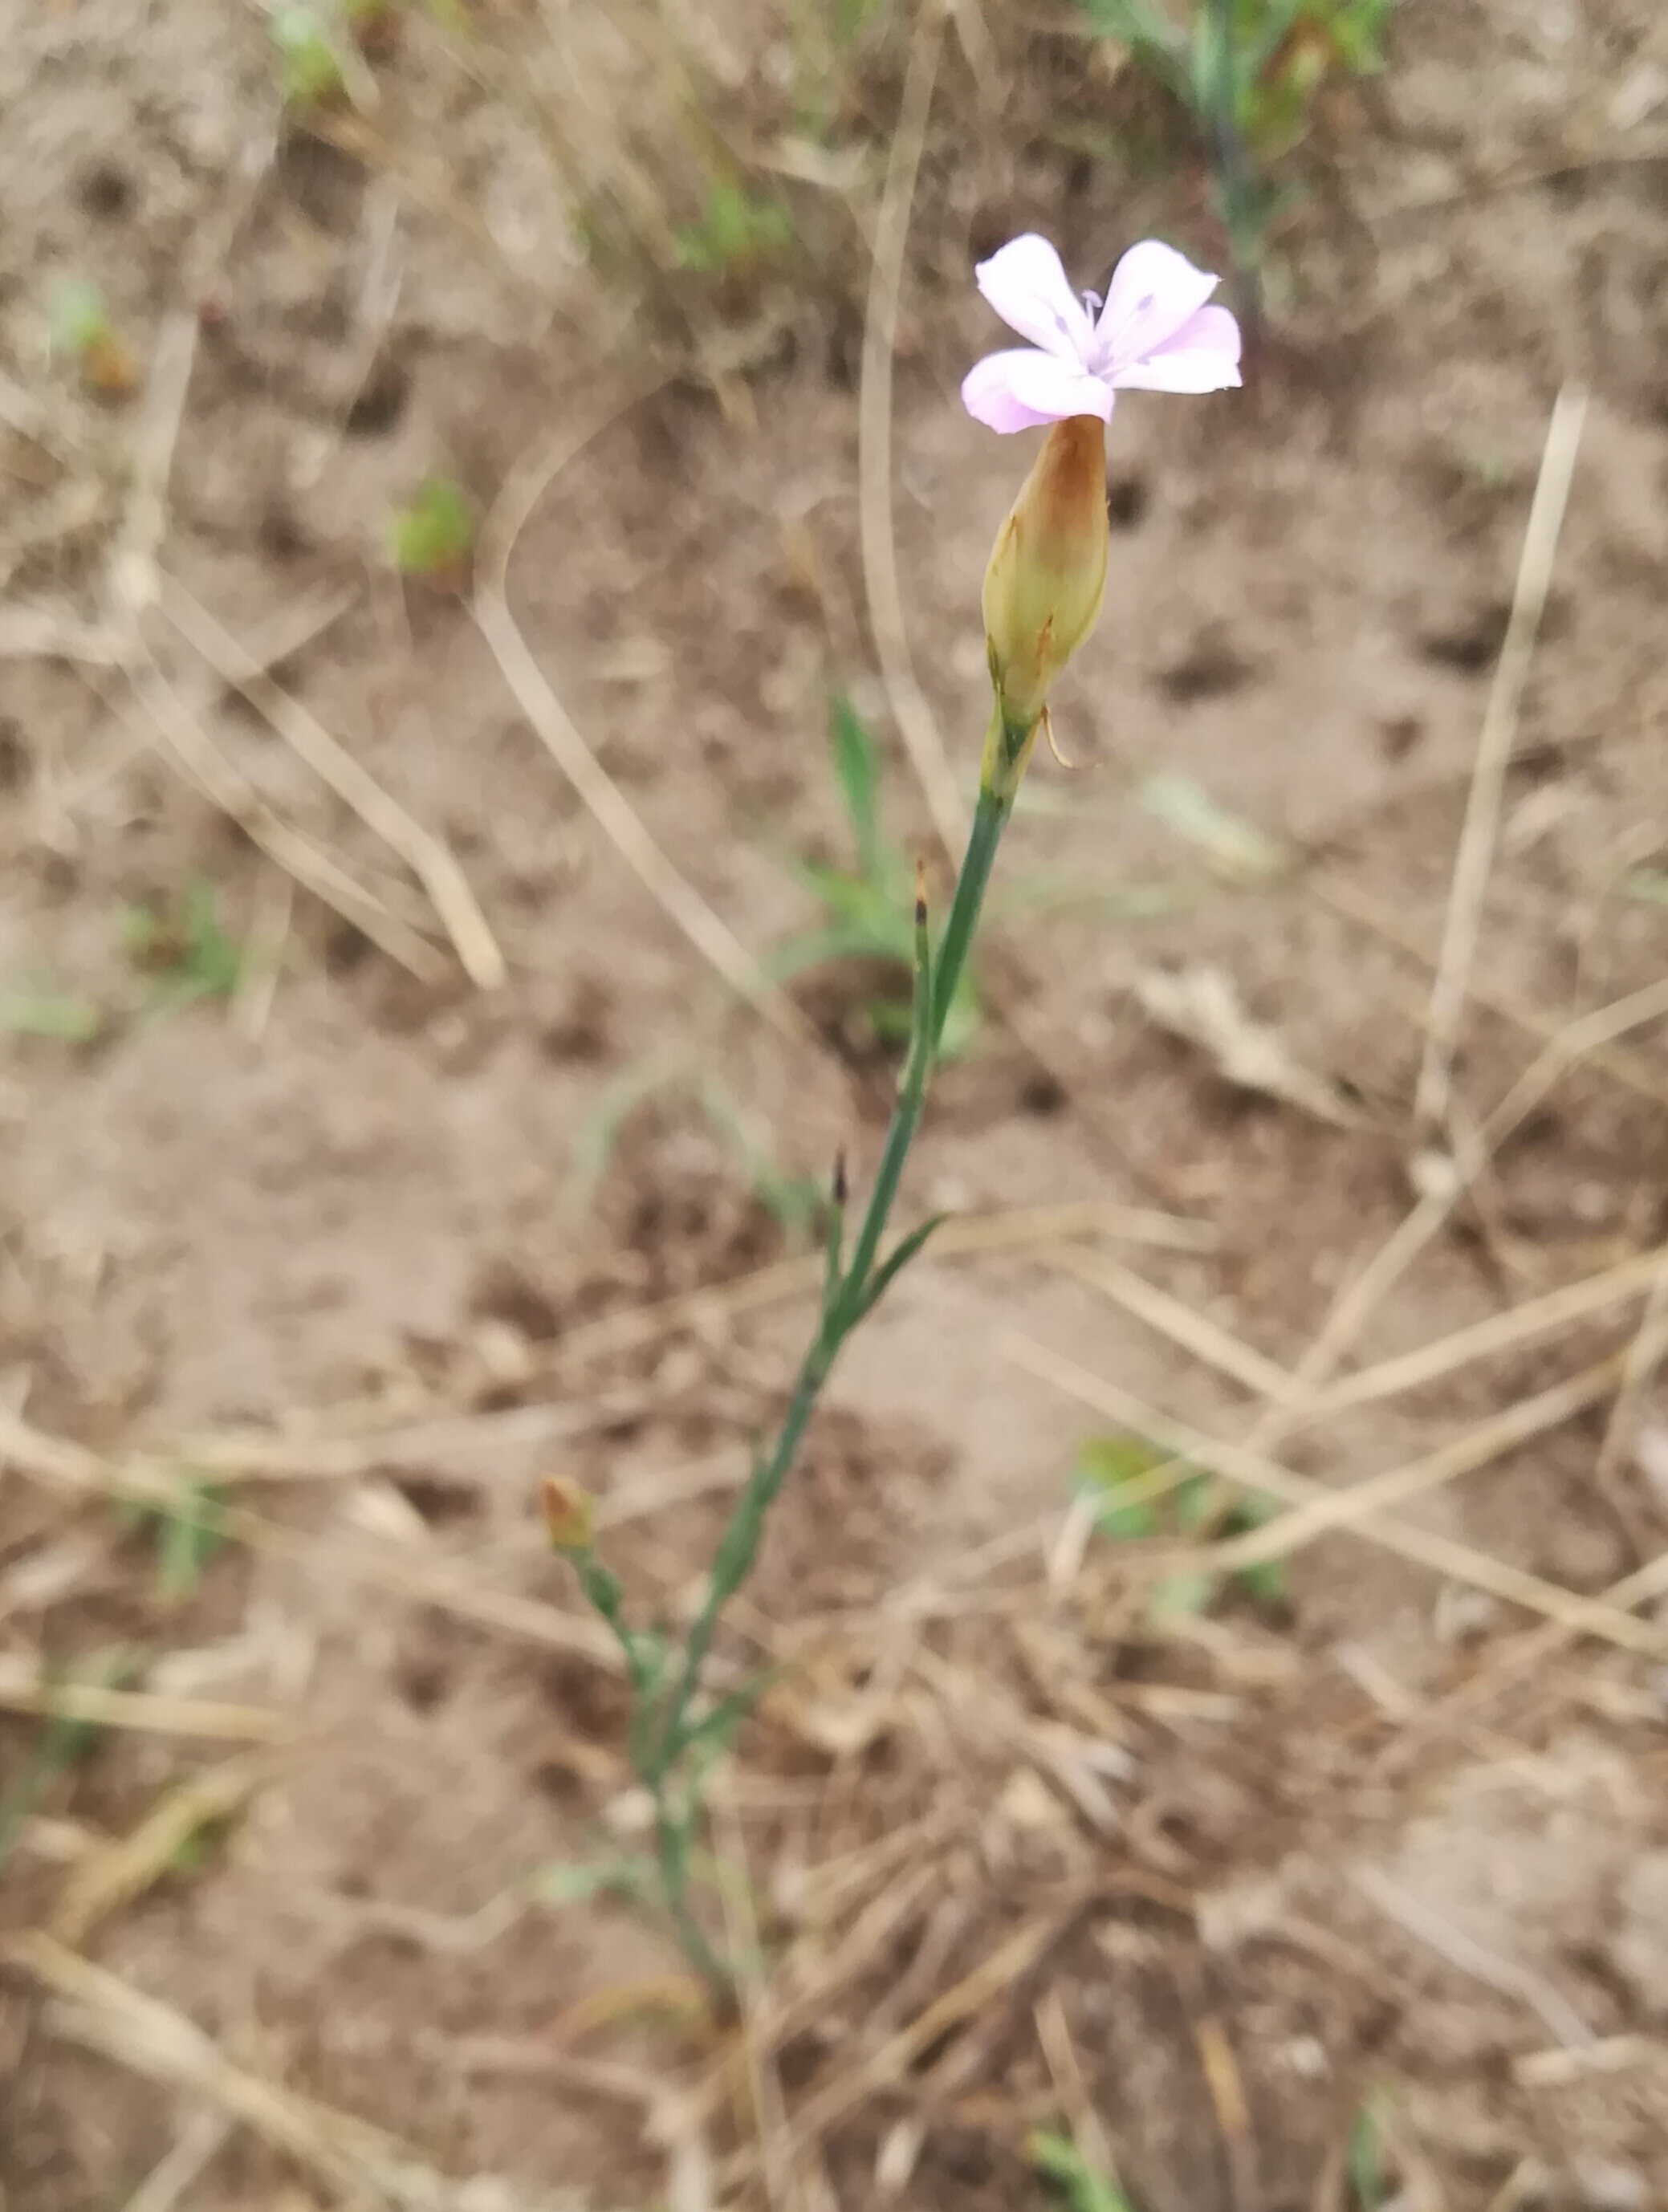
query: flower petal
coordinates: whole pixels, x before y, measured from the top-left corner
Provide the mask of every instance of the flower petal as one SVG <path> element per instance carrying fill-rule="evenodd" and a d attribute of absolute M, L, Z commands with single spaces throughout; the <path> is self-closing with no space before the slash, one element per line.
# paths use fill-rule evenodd
<path fill-rule="evenodd" d="M 1119 262 L 1111 278 L 1105 304 L 1095 327 L 1091 361 L 1102 372 L 1120 371 L 1148 357 L 1172 337 L 1206 302 L 1220 281 L 1215 276 L 1196 270 L 1178 251 L 1150 239 L 1130 248 Z"/>
<path fill-rule="evenodd" d="M 1236 319 L 1226 307 L 1212 305 L 1199 309 L 1160 346 L 1142 359 L 1112 372 L 1111 380 L 1115 387 L 1196 394 L 1240 385 L 1240 334 Z"/>
<path fill-rule="evenodd" d="M 1070 288 L 1056 249 L 1041 236 L 1029 233 L 1014 239 L 976 268 L 977 283 L 984 297 L 1009 326 L 1048 353 L 1081 363 L 1086 361 L 1093 331 L 1087 308 Z"/>
<path fill-rule="evenodd" d="M 1077 416 L 1096 416 L 1105 422 L 1112 414 L 1113 395 L 1107 384 L 1067 362 L 1033 349 L 1020 349 L 995 354 L 979 362 L 964 380 L 960 395 L 970 415 L 997 432 L 1011 433 Z"/>

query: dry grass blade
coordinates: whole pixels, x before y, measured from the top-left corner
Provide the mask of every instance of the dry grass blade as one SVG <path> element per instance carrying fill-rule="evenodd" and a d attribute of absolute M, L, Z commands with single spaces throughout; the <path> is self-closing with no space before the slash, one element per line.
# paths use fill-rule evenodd
<path fill-rule="evenodd" d="M 1485 714 L 1453 875 L 1444 935 L 1431 996 L 1427 1042 L 1413 1105 L 1415 1128 L 1427 1133 L 1445 1124 L 1458 1029 L 1480 932 L 1482 911 L 1495 848 L 1506 774 L 1526 678 L 1550 583 L 1552 568 L 1586 412 L 1586 393 L 1568 385 L 1559 394 L 1550 419 L 1515 584 L 1508 625 Z"/>
<path fill-rule="evenodd" d="M 623 398 L 617 393 L 576 428 L 567 428 L 514 469 L 483 524 L 477 550 L 473 617 L 522 713 L 599 825 L 667 915 L 739 998 L 758 1007 L 782 1033 L 801 1044 L 815 1042 L 810 1024 L 654 841 L 618 786 L 603 769 L 536 662 L 508 607 L 504 588 L 509 557 L 528 516 L 556 474 L 613 419 L 657 386 L 640 378 Z"/>
<path fill-rule="evenodd" d="M 1526 1676 L 1586 1632 L 1603 1633 L 1596 1620 L 1652 1604 L 1668 1595 L 1668 1553 L 1664 1553 L 1607 1588 L 1595 1598 L 1580 1601 L 1569 1613 L 1523 1634 L 1489 1657 L 1476 1674 L 1418 1719 L 1394 1755 L 1403 1762 L 1434 1735 L 1466 1724 L 1476 1710 L 1515 1681 Z"/>
<path fill-rule="evenodd" d="M 1250 2106 L 1239 2063 L 1221 2020 L 1209 2013 L 1192 2022 L 1194 2039 L 1224 2148 L 1234 2212 L 1249 2212 L 1260 2200 L 1255 2140 Z"/>
<path fill-rule="evenodd" d="M 1208 1571 L 1234 1571 L 1258 1563 L 1288 1556 L 1320 1536 L 1397 1506 L 1490 1462 L 1604 1400 L 1623 1376 L 1628 1355 L 1619 1353 L 1525 1401 L 1421 1459 L 1335 1491 L 1258 1528 L 1212 1547 L 1202 1555 Z M 1659 1354 L 1668 1341 L 1668 1324 L 1653 1332 L 1653 1347 Z"/>
<path fill-rule="evenodd" d="M 140 641 L 136 641 L 124 664 L 134 696 L 149 720 L 145 734 L 277 864 L 425 983 L 439 983 L 448 972 L 444 959 L 427 940 L 393 915 L 335 861 L 281 820 L 247 781 L 220 754 Z"/>
<path fill-rule="evenodd" d="M 1172 1454 L 1288 1504 L 1301 1506 L 1333 1499 L 1336 1494 L 1253 1449 L 1194 1429 L 1015 1331 L 1004 1331 L 997 1348 L 1015 1364 L 1105 1416 L 1150 1439 Z M 1347 1531 L 1444 1576 L 1623 1648 L 1656 1657 L 1668 1656 L 1668 1629 L 1646 1624 L 1601 1601 L 1585 1598 L 1462 1543 L 1382 1516 L 1348 1524 Z"/>
<path fill-rule="evenodd" d="M 68 1949 L 48 1936 L 26 1934 L 3 1952 L 62 2002 L 53 2022 L 60 2033 L 119 2062 L 146 2077 L 213 2104 L 332 2185 L 357 2200 L 383 2197 L 401 2146 L 366 2124 L 314 2103 L 228 2061 L 211 2038 L 186 2017 Z"/>
<path fill-rule="evenodd" d="M 46 2015 L 52 2030 L 243 2125 L 353 2207 L 393 2206 L 399 2212 L 477 2212 L 483 2203 L 535 2212 L 535 2200 L 513 2198 L 494 2176 L 453 2181 L 423 2161 L 411 2146 L 369 2123 L 265 2078 L 228 2057 L 213 2039 L 185 2015 L 42 1934 L 27 1934 L 0 1948 L 0 1960 L 23 1971 L 58 2002 Z M 560 2190 L 536 2199 L 538 2212 L 571 2212 L 575 2200 Z"/>
<path fill-rule="evenodd" d="M 73 1868 L 51 1921 L 51 1934 L 70 1948 L 79 1948 L 95 1923 L 137 1899 L 171 1869 L 180 1851 L 202 1832 L 228 1820 L 277 1770 L 271 1758 L 247 1754 L 190 1778 L 183 1785 L 167 1792 L 131 1833 L 94 1849 Z"/>
<path fill-rule="evenodd" d="M 1335 1083 L 1300 1064 L 1279 1030 L 1251 1014 L 1230 970 L 1214 962 L 1196 962 L 1173 969 L 1145 969 L 1135 978 L 1134 994 L 1149 1021 L 1202 1054 L 1229 1087 L 1277 1099 L 1336 1127 L 1360 1127 L 1367 1119 Z"/>
<path fill-rule="evenodd" d="M 195 312 L 179 309 L 165 317 L 156 336 L 140 420 L 131 452 L 128 498 L 122 526 L 111 552 L 109 575 L 112 620 L 134 622 L 155 599 L 157 555 L 167 532 L 167 492 L 196 353 L 200 323 Z"/>
<path fill-rule="evenodd" d="M 1598 2039 L 1579 2049 L 1561 2047 L 1525 2054 L 1513 2060 L 1512 2073 L 1520 2087 L 1564 2087 L 1587 2074 L 1615 2074 L 1643 2065 L 1668 2063 L 1668 2045 L 1634 2033 Z"/>
<path fill-rule="evenodd" d="M 1218 1370 L 1233 1378 L 1252 1394 L 1280 1402 L 1292 1392 L 1294 1379 L 1287 1370 L 1260 1354 L 1202 1313 L 1162 1291 L 1117 1261 L 1100 1253 L 1063 1250 L 1051 1256 L 1051 1265 L 1102 1291 L 1129 1312 Z"/>
<path fill-rule="evenodd" d="M 145 1731 L 194 1739 L 270 1743 L 282 1742 L 293 1734 L 293 1725 L 285 1717 L 269 1709 L 107 1687 L 93 1683 L 52 1681 L 29 1662 L 15 1655 L 0 1656 L 0 1710 L 84 1723 L 107 1729 Z"/>
<path fill-rule="evenodd" d="M 1434 958 L 1398 915 L 1388 911 L 1358 886 L 1336 875 L 1324 872 L 1302 879 L 1306 888 L 1325 907 L 1397 948 L 1422 966 L 1434 969 Z M 1500 1018 L 1545 1043 L 1554 1043 L 1565 1034 L 1568 1025 L 1543 1007 L 1474 969 L 1469 983 L 1469 997 Z M 1668 1106 L 1668 1078 L 1648 1060 L 1619 1046 L 1601 1042 L 1590 1046 L 1583 1055 L 1589 1064 L 1610 1079 L 1659 1103 Z"/>
<path fill-rule="evenodd" d="M 123 647 L 103 623 L 89 623 L 66 610 L 48 605 L 29 604 L 0 609 L 0 659 L 61 659 L 92 667 L 113 667 L 120 664 Z"/>
<path fill-rule="evenodd" d="M 221 2112 L 201 2107 L 186 2124 L 172 2146 L 125 2203 L 122 2212 L 172 2212 L 197 2183 L 204 2168 L 219 2153 L 232 2133 L 233 2123 Z"/>
<path fill-rule="evenodd" d="M 1052 1255 L 1052 1265 L 1102 1291 L 1130 1314 L 1217 1370 L 1273 1401 L 1275 1409 L 1257 1426 L 1261 1444 L 1318 1425 L 1342 1412 L 1421 1388 L 1466 1365 L 1519 1348 L 1538 1337 L 1565 1330 L 1663 1282 L 1668 1291 L 1668 1247 L 1658 1249 L 1455 1331 L 1442 1339 L 1359 1370 L 1304 1399 L 1295 1376 L 1196 1310 L 1100 1253 L 1071 1251 Z M 1339 1344 L 1354 1331 L 1386 1282 L 1392 1263 L 1381 1263 L 1354 1279 L 1344 1293 L 1349 1303 L 1333 1328 Z"/>
<path fill-rule="evenodd" d="M 1074 1907 L 1032 1919 L 997 1947 L 976 1968 L 926 2006 L 921 2013 L 865 2058 L 809 2094 L 793 2117 L 792 2138 L 796 2150 L 813 2144 L 867 2097 L 898 2082 L 917 2057 L 944 2033 L 977 2014 L 986 2004 L 1008 1992 L 1056 1937 Z"/>
<path fill-rule="evenodd" d="M 892 363 L 908 231 L 945 27 L 945 0 L 920 0 L 897 125 L 894 131 L 877 224 L 865 325 L 859 403 L 859 469 L 861 557 L 871 623 L 889 703 L 945 851 L 954 854 L 966 835 L 966 814 L 934 716 L 915 675 L 904 624 L 892 522 Z"/>
<path fill-rule="evenodd" d="M 791 1949 L 774 1977 L 753 2032 L 767 2048 L 776 2051 L 828 2013 L 840 1997 L 924 1910 L 940 1876 L 936 1861 L 927 1859 L 901 1869 L 873 1895 L 848 1899 L 849 1920 L 831 1948 L 819 1948 L 826 1939 L 819 1927 L 815 1944 Z"/>
<path fill-rule="evenodd" d="M 1038 2038 L 1060 2106 L 1070 2125 L 1074 2143 L 1087 2165 L 1116 2187 L 1118 2177 L 1111 2148 L 1095 2111 L 1057 1987 L 1048 1990 L 1032 2009 Z"/>
<path fill-rule="evenodd" d="M 1469 1364 L 1519 1348 L 1537 1337 L 1564 1330 L 1648 1289 L 1668 1271 L 1668 1247 L 1661 1247 L 1592 1276 L 1547 1293 L 1458 1330 L 1431 1344 L 1361 1369 L 1327 1388 L 1304 1409 L 1305 1425 L 1357 1406 L 1377 1401 L 1437 1380 Z"/>
<path fill-rule="evenodd" d="M 427 891 L 470 979 L 483 989 L 496 989 L 505 981 L 505 962 L 462 870 L 446 843 L 414 820 L 311 713 L 277 684 L 256 656 L 238 641 L 173 577 L 164 573 L 157 580 L 161 613 L 226 683 L 239 690 L 323 782 L 405 862 Z"/>
<path fill-rule="evenodd" d="M 1458 1971 L 1530 2006 L 1561 2045 L 1574 2051 L 1587 2049 L 1598 2041 L 1592 2029 L 1562 1995 L 1541 1975 L 1516 1960 L 1492 1952 L 1440 1916 L 1376 1868 L 1358 1869 L 1354 1880 L 1361 1893 L 1403 1930 L 1431 1948 Z"/>
<path fill-rule="evenodd" d="M 1267 1426 L 1258 1424 L 1257 1440 L 1264 1443 L 1304 1417 L 1318 1390 L 1358 1336 L 1374 1310 L 1442 1228 L 1452 1212 L 1458 1184 L 1454 1189 L 1436 1188 L 1421 1197 L 1361 1270 L 1348 1278 L 1291 1376 L 1289 1389 L 1271 1407 Z"/>
<path fill-rule="evenodd" d="M 362 1552 L 338 1548 L 333 1558 L 340 1571 L 533 1645 L 569 1654 L 609 1670 L 621 1665 L 618 1647 L 597 1619 L 496 1588 L 457 1562 L 413 1558 L 381 1547 Z M 283 1741 L 293 1732 L 281 1717 L 261 1709 L 198 1704 L 137 1692 L 58 1689 L 42 1684 L 24 1663 L 0 1657 L 0 1707 L 93 1719 L 112 1726 L 154 1729 L 165 1733 L 261 1741 Z M 157 1496 L 157 1486 L 80 1447 L 44 1436 L 0 1407 L 0 1457 L 35 1480 L 75 1494 L 125 1498 Z M 271 1556 L 313 1559 L 317 1555 L 314 1540 L 240 1505 L 222 1507 L 218 1525 L 228 1539 Z"/>
<path fill-rule="evenodd" d="M 1665 1340 L 1661 1323 L 1668 1310 L 1668 1258 L 1662 1259 L 1648 1287 L 1640 1325 L 1628 1348 L 1616 1399 L 1601 1443 L 1594 1469 L 1594 1481 L 1617 1505 L 1624 1521 L 1632 1528 L 1631 1501 L 1623 1502 L 1617 1486 L 1620 1471 L 1639 1434 L 1641 1411 L 1664 1354 Z"/>
<path fill-rule="evenodd" d="M 1490 1112 L 1481 1132 L 1486 1146 L 1495 1146 L 1517 1128 L 1565 1073 L 1631 1030 L 1668 1015 L 1668 981 L 1659 981 L 1572 1022 L 1556 1034 Z"/>

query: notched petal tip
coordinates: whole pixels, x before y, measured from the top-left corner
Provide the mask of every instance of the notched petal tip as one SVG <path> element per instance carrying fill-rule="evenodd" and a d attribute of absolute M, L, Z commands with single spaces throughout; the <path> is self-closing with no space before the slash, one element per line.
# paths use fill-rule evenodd
<path fill-rule="evenodd" d="M 1070 286 L 1056 248 L 1041 235 L 1031 232 L 1015 238 L 976 267 L 976 282 L 987 301 L 1011 328 L 1044 350 L 1059 357 L 1082 360 L 1092 340 L 1093 325 L 1084 305 Z"/>
<path fill-rule="evenodd" d="M 1093 336 L 1098 362 L 1114 370 L 1128 368 L 1166 345 L 1202 309 L 1221 281 L 1216 275 L 1196 268 L 1181 252 L 1159 240 L 1148 239 L 1128 249 L 1114 270 Z"/>
<path fill-rule="evenodd" d="M 1241 336 L 1237 320 L 1228 309 L 1211 304 L 1197 311 L 1162 343 L 1141 358 L 1115 370 L 1112 380 L 1118 387 L 1191 394 L 1239 386 L 1243 381 L 1240 371 Z"/>

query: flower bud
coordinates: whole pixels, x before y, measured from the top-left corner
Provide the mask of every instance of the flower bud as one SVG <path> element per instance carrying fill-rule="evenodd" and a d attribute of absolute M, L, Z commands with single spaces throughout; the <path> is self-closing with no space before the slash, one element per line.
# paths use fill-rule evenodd
<path fill-rule="evenodd" d="M 540 1485 L 540 1507 L 549 1541 L 556 1551 L 572 1554 L 587 1551 L 592 1542 L 595 1503 L 590 1493 L 569 1477 L 552 1475 L 545 1477 Z"/>
<path fill-rule="evenodd" d="M 995 541 L 984 580 L 983 601 L 988 652 L 1014 785 L 1022 766 L 1054 680 L 1093 629 L 1102 609 L 1107 571 L 1109 536 L 1105 490 L 1105 424 L 1095 416 L 1077 416 L 1055 422 Z M 987 756 L 984 780 L 992 782 L 992 763 Z"/>

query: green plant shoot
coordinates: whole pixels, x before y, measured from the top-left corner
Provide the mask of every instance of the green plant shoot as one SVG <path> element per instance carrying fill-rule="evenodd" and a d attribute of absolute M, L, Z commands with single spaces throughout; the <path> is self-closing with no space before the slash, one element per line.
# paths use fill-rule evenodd
<path fill-rule="evenodd" d="M 476 513 L 466 494 L 455 480 L 442 474 L 432 474 L 423 479 L 408 502 L 394 509 L 388 520 L 387 536 L 390 560 L 402 575 L 421 578 L 444 589 L 460 590 L 466 587 L 477 533 Z"/>
<path fill-rule="evenodd" d="M 1383 39 L 1393 0 L 1193 0 L 1180 12 L 1146 0 L 1079 0 L 1095 30 L 1126 46 L 1193 117 L 1203 137 L 1217 204 L 1243 283 L 1254 298 L 1269 228 L 1286 200 L 1268 171 L 1306 135 L 1316 96 L 1332 78 L 1371 73 L 1383 64 Z"/>
<path fill-rule="evenodd" d="M 176 1495 L 165 1500 L 128 1499 L 118 1509 L 123 1523 L 150 1542 L 155 1565 L 157 1593 L 165 1601 L 177 1601 L 195 1594 L 211 1560 L 228 1541 L 225 1492 L 216 1486 L 196 1479 L 182 1479 Z"/>
<path fill-rule="evenodd" d="M 95 398 L 110 402 L 127 396 L 138 382 L 138 368 L 132 351 L 116 324 L 101 289 L 89 279 L 69 278 L 59 284 L 53 294 L 50 312 L 51 349 L 56 358 L 73 363 L 84 391 Z"/>
<path fill-rule="evenodd" d="M 125 908 L 122 918 L 123 946 L 133 964 L 155 977 L 160 998 L 177 1006 L 201 999 L 229 999 L 237 992 L 247 959 L 247 947 L 227 933 L 219 918 L 217 893 L 212 883 L 194 877 L 181 892 L 160 902 L 142 902 Z"/>
<path fill-rule="evenodd" d="M 1076 1471 L 1079 1489 L 1101 1500 L 1094 1525 L 1107 1540 L 1128 1542 L 1169 1537 L 1236 1534 L 1265 1524 L 1279 1510 L 1275 1502 L 1244 1491 L 1229 1494 L 1208 1472 L 1189 1467 L 1141 1437 L 1127 1434 L 1089 1437 L 1079 1449 Z M 1180 1573 L 1163 1578 L 1153 1589 L 1150 1610 L 1156 1623 L 1168 1616 L 1203 1612 L 1215 1599 L 1218 1578 L 1204 1574 Z M 1284 1605 L 1288 1593 L 1282 1561 L 1267 1559 L 1235 1570 L 1227 1579 L 1259 1606 L 1275 1608 Z"/>
<path fill-rule="evenodd" d="M 346 97 L 346 81 L 343 58 L 325 18 L 311 7 L 298 4 L 282 7 L 271 18 L 270 33 L 277 59 L 280 89 L 286 106 L 300 111 L 331 106 Z"/>
<path fill-rule="evenodd" d="M 845 1343 L 929 1241 L 941 1217 L 929 1215 L 901 1237 L 888 1238 L 892 1215 L 970 963 L 999 848 L 1047 715 L 1050 687 L 1094 629 L 1108 568 L 1103 415 L 1081 420 L 1070 406 L 1093 374 L 1068 379 L 1066 404 L 1054 405 L 1062 366 L 1052 357 L 1017 397 L 1006 384 L 1014 356 L 979 365 L 963 388 L 969 411 L 996 428 L 1033 427 L 1047 400 L 1054 422 L 996 538 L 983 594 L 992 696 L 972 823 L 941 929 L 933 929 L 924 866 L 916 863 L 910 937 L 910 1000 L 895 1102 L 861 1216 L 852 1204 L 843 1152 L 832 1175 L 817 1315 L 772 1442 L 757 1448 L 751 1472 L 717 1543 L 697 1611 L 685 1633 L 634 1624 L 620 1578 L 596 1553 L 593 1501 L 575 1485 L 552 1477 L 541 1494 L 548 1536 L 620 1648 L 630 1694 L 628 1758 L 652 1806 L 657 1898 L 683 1950 L 722 2009 L 734 2001 L 733 1967 L 715 1948 L 692 1895 L 692 1872 L 707 1778 L 757 1704 L 769 1678 L 758 1674 L 715 1697 L 705 1677 L 724 1608 L 752 1574 L 767 1525 Z M 867 920 L 889 865 L 880 828 L 874 753 L 855 715 L 836 709 L 832 754 L 859 860 L 855 878 L 825 869 L 810 877 L 846 931 Z M 1033 238 L 1003 249 L 1026 264 L 1021 315 L 1032 319 L 1038 252 L 1065 285 L 1054 250 Z M 1204 325 L 1217 344 L 1216 381 L 1238 381 L 1239 333 L 1222 310 Z M 1156 248 L 1161 281 L 1193 287 L 1198 277 Z M 1087 310 L 1067 294 L 1062 327 L 1087 331 Z M 1154 243 L 1148 241 L 1138 264 L 1154 265 Z"/>
<path fill-rule="evenodd" d="M 685 269 L 709 275 L 743 273 L 782 256 L 794 245 L 794 228 L 787 210 L 775 195 L 754 191 L 732 178 L 721 175 L 711 178 L 700 219 L 676 233 L 679 261 Z"/>
<path fill-rule="evenodd" d="M 837 696 L 831 708 L 830 753 L 831 769 L 851 834 L 855 866 L 847 868 L 788 854 L 783 862 L 822 907 L 825 919 L 820 926 L 777 946 L 768 964 L 775 976 L 784 981 L 837 960 L 870 961 L 896 969 L 897 988 L 867 999 L 861 1010 L 871 1033 L 882 1042 L 898 1043 L 908 1036 L 910 1018 L 910 975 L 914 955 L 910 887 L 913 865 L 903 847 L 884 835 L 880 808 L 881 769 L 878 749 L 849 701 Z M 959 1059 L 971 1048 L 983 1016 L 975 975 L 970 965 L 959 980 L 939 1048 L 941 1058 Z"/>
<path fill-rule="evenodd" d="M 1128 2198 L 1116 2183 L 1090 2164 L 1069 2136 L 1052 2130 L 1037 2130 L 1026 2141 L 1026 2154 L 1035 2169 L 1050 2185 L 1069 2212 L 1133 2212 Z"/>
<path fill-rule="evenodd" d="M 94 1000 L 42 980 L 23 987 L 0 991 L 0 1032 L 70 1045 L 87 1045 L 99 1039 L 106 1026 L 105 1011 Z"/>

